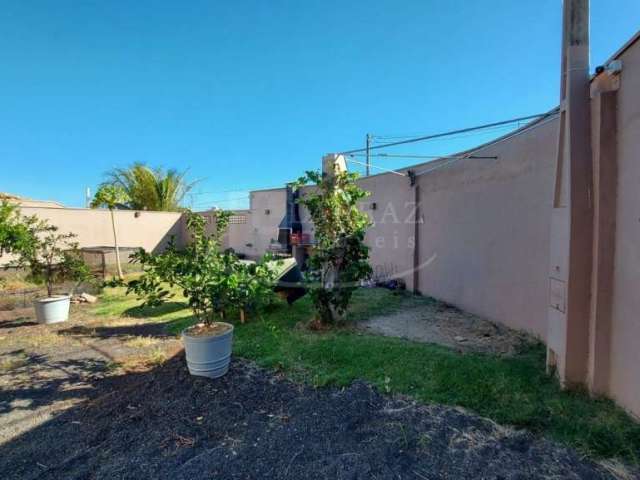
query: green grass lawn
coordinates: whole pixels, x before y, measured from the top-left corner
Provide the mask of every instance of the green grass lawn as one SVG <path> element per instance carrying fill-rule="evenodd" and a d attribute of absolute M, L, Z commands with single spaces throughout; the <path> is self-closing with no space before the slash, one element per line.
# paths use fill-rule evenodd
<path fill-rule="evenodd" d="M 618 458 L 636 465 L 640 463 L 640 425 L 609 400 L 591 398 L 581 391 L 562 391 L 555 379 L 545 374 L 545 350 L 542 344 L 531 345 L 512 357 L 477 354 L 462 354 L 441 346 L 364 334 L 345 328 L 324 332 L 311 332 L 303 326 L 314 315 L 311 303 L 306 296 L 290 307 L 283 303 L 245 325 L 235 324 L 234 354 L 254 361 L 261 365 L 282 370 L 296 380 L 308 382 L 317 386 L 331 385 L 338 386 L 347 385 L 355 379 L 367 380 L 385 392 L 407 394 L 423 402 L 461 406 L 504 425 L 511 425 L 555 438 L 597 458 Z M 100 315 L 130 315 L 166 323 L 168 330 L 176 334 L 193 322 L 189 310 L 175 302 L 155 309 L 138 307 L 139 302 L 132 297 L 125 297 L 123 289 L 108 289 L 93 313 Z M 351 322 L 368 317 L 434 300 L 395 293 L 380 289 L 363 289 L 356 294 L 350 312 Z"/>

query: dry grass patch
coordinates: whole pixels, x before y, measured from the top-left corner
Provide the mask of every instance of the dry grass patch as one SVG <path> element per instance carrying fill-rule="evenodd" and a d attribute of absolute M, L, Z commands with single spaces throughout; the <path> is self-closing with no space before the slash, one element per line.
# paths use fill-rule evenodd
<path fill-rule="evenodd" d="M 139 319 L 132 317 L 120 317 L 118 318 L 111 318 L 101 319 L 95 323 L 103 325 L 113 327 L 125 327 L 138 325 L 144 323 Z"/>
<path fill-rule="evenodd" d="M 49 330 L 45 328 L 34 330 L 28 333 L 23 334 L 19 342 L 24 344 L 31 348 L 50 347 L 59 345 L 64 343 L 68 340 L 63 335 L 59 335 L 57 332 Z"/>
<path fill-rule="evenodd" d="M 124 342 L 127 347 L 139 349 L 146 348 L 156 345 L 161 341 L 156 338 L 149 336 L 133 336 Z"/>
<path fill-rule="evenodd" d="M 28 290 L 38 288 L 39 286 L 33 283 L 29 282 L 22 278 L 15 276 L 9 276 L 0 278 L 0 292 L 15 292 L 24 290 Z"/>
<path fill-rule="evenodd" d="M 157 347 L 149 351 L 128 356 L 118 359 L 117 366 L 125 372 L 136 372 L 145 371 L 163 364 L 168 360 L 169 356 L 165 349 Z"/>
<path fill-rule="evenodd" d="M 27 363 L 27 359 L 23 356 L 11 356 L 0 359 L 0 371 L 6 372 L 25 366 Z"/>
<path fill-rule="evenodd" d="M 95 316 L 88 307 L 80 306 L 80 308 L 74 311 L 72 319 L 76 322 L 78 322 L 87 327 L 89 326 L 93 328 L 98 326 L 119 327 L 125 327 L 134 326 L 144 322 L 133 317 L 125 316 Z"/>

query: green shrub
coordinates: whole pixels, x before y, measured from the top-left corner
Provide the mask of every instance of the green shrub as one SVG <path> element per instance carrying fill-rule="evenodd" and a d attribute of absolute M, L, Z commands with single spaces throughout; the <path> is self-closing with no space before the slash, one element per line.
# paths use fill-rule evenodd
<path fill-rule="evenodd" d="M 54 284 L 70 280 L 77 281 L 76 285 L 83 281 L 92 279 L 90 269 L 83 260 L 73 233 L 59 233 L 57 227 L 35 216 L 23 216 L 18 213 L 16 206 L 3 202 L 0 206 L 0 252 L 12 253 L 17 257 L 7 265 L 26 269 L 30 272 L 29 280 L 46 285 L 48 296 L 52 296 Z"/>
<path fill-rule="evenodd" d="M 140 278 L 129 282 L 127 292 L 137 294 L 147 306 L 157 306 L 172 297 L 172 289 L 175 285 L 180 288 L 194 314 L 199 321 L 209 324 L 218 318 L 223 319 L 232 311 L 239 311 L 243 322 L 246 313 L 255 312 L 273 296 L 272 288 L 275 280 L 276 272 L 269 264 L 271 257 L 265 257 L 256 263 L 243 262 L 231 251 L 222 252 L 222 237 L 227 227 L 230 214 L 226 212 L 217 212 L 214 232 L 207 235 L 206 220 L 200 215 L 189 212 L 187 218 L 187 226 L 191 236 L 191 242 L 183 251 L 179 251 L 172 241 L 165 252 L 158 254 L 149 253 L 141 249 L 134 254 L 134 260 L 142 264 L 143 274 Z"/>

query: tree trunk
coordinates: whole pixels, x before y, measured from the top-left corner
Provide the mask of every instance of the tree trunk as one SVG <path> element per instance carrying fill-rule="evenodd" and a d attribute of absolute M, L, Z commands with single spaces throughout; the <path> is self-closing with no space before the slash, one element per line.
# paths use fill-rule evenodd
<path fill-rule="evenodd" d="M 47 265 L 47 269 L 46 284 L 48 297 L 51 298 L 53 295 L 53 285 L 52 278 L 53 274 L 51 264 Z"/>
<path fill-rule="evenodd" d="M 113 209 L 110 209 L 111 220 L 112 224 L 114 240 L 115 253 L 118 278 L 121 280 L 123 279 L 123 274 L 121 264 L 117 234 L 115 221 L 115 217 Z"/>
<path fill-rule="evenodd" d="M 339 323 L 343 320 L 343 315 L 339 312 L 335 302 L 336 289 L 340 289 L 339 280 L 338 268 L 329 261 L 322 266 L 323 274 L 321 279 L 322 287 L 326 295 L 326 296 L 322 302 L 322 307 L 320 310 L 320 321 L 326 325 L 333 325 Z"/>

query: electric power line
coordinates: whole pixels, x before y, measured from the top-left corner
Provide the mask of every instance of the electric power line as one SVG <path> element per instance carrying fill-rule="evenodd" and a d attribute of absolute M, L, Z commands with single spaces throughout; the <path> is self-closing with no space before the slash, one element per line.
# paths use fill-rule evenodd
<path fill-rule="evenodd" d="M 352 159 L 347 158 L 346 161 L 350 163 L 353 163 L 367 167 L 372 168 L 383 171 L 388 173 L 392 173 L 401 176 L 407 176 L 407 175 L 401 172 L 394 170 L 381 167 L 375 165 L 357 161 Z"/>
<path fill-rule="evenodd" d="M 532 128 L 541 126 L 549 122 L 554 120 L 553 116 L 557 113 L 558 109 L 555 109 L 549 112 L 545 120 L 540 121 L 535 124 L 521 130 L 514 132 L 510 135 L 504 139 L 512 138 L 528 131 Z M 455 158 L 451 158 L 451 160 L 442 163 L 430 168 L 415 173 L 415 176 L 419 176 L 449 165 L 461 159 L 470 158 L 484 158 L 482 157 L 476 157 L 472 155 L 467 156 L 463 156 Z M 496 157 L 483 157 L 486 158 L 498 158 Z"/>
<path fill-rule="evenodd" d="M 273 186 L 264 187 L 255 187 L 239 188 L 227 190 L 222 190 L 199 192 L 193 192 L 193 195 L 206 195 L 213 194 L 232 193 L 237 192 L 237 193 L 253 191 L 260 190 L 265 190 L 283 188 L 283 186 L 289 183 L 291 183 L 294 181 L 286 181 L 281 184 Z"/>
<path fill-rule="evenodd" d="M 369 155 L 373 157 L 384 158 L 404 158 L 427 159 L 445 159 L 449 158 L 456 159 L 468 158 L 481 159 L 496 159 L 498 156 L 488 156 L 464 155 L 433 155 L 411 154 L 398 154 L 380 153 Z M 359 154 L 349 154 L 348 157 L 365 157 L 367 154 Z"/>
<path fill-rule="evenodd" d="M 515 125 L 510 123 L 493 127 L 488 127 L 477 131 L 469 132 L 463 135 L 458 135 L 452 134 L 443 140 L 473 137 L 496 131 L 502 131 L 514 128 L 518 128 L 520 126 L 520 122 L 514 122 Z M 373 135 L 373 141 L 377 143 L 387 143 L 388 140 L 393 140 L 408 139 L 426 135 L 417 133 L 412 135 Z"/>
<path fill-rule="evenodd" d="M 393 142 L 371 146 L 370 145 L 369 150 L 378 149 L 429 140 L 436 138 L 446 137 L 457 134 L 470 132 L 505 125 L 522 121 L 543 118 L 556 114 L 555 108 L 553 111 L 539 114 L 516 118 L 508 120 L 472 127 L 434 134 Z M 343 154 L 360 153 L 367 150 L 365 147 L 340 152 Z"/>

